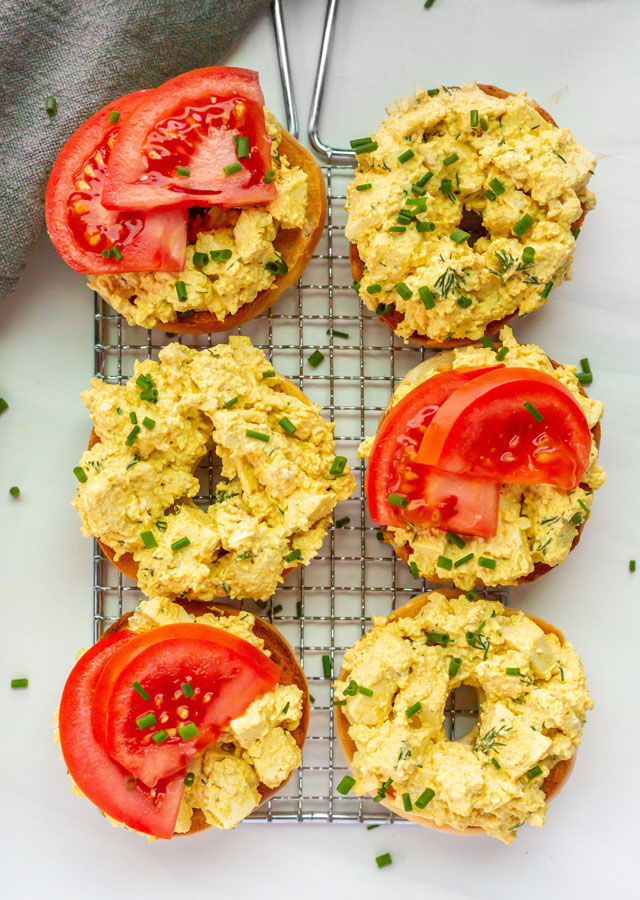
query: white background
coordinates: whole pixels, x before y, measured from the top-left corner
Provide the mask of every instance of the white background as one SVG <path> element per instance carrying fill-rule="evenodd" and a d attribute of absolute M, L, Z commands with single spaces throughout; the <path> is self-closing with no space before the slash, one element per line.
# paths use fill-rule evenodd
<path fill-rule="evenodd" d="M 549 306 L 515 325 L 519 339 L 539 342 L 554 359 L 571 363 L 588 354 L 594 374 L 592 395 L 606 402 L 601 459 L 608 474 L 580 546 L 565 565 L 534 584 L 514 590 L 511 603 L 548 618 L 563 629 L 582 656 L 596 707 L 589 717 L 573 778 L 550 810 L 545 829 L 523 828 L 509 848 L 490 838 L 446 836 L 410 826 L 384 826 L 370 832 L 362 825 L 244 825 L 229 834 L 209 831 L 191 838 L 153 844 L 108 826 L 94 808 L 71 795 L 59 753 L 51 739 L 50 719 L 77 649 L 91 643 L 91 542 L 81 537 L 76 513 L 69 505 L 74 488 L 72 470 L 87 439 L 88 418 L 78 396 L 93 372 L 93 302 L 82 278 L 66 268 L 43 237 L 14 295 L 0 307 L 0 392 L 12 405 L 0 420 L 0 561 L 2 729 L 0 887 L 9 898 L 217 896 L 228 898 L 395 896 L 523 898 L 599 897 L 608 892 L 638 897 L 637 835 L 639 719 L 632 708 L 637 694 L 640 572 L 628 574 L 628 559 L 640 558 L 638 481 L 640 368 L 638 207 L 640 203 L 640 75 L 637 40 L 640 29 L 640 3 L 624 0 L 439 0 L 426 12 L 420 0 L 343 0 L 322 127 L 323 139 L 338 146 L 377 127 L 386 103 L 420 85 L 463 83 L 474 78 L 512 90 L 526 89 L 599 158 L 593 186 L 599 200 L 578 241 L 574 280 L 553 293 Z M 288 1 L 285 10 L 302 132 L 306 123 L 324 13 L 323 0 Z M 228 62 L 259 69 L 268 106 L 283 115 L 271 23 L 260 22 Z M 28 691 L 10 691 L 9 679 L 25 674 L 31 679 Z M 377 871 L 374 856 L 391 851 L 393 867 Z M 14 483 L 23 491 L 17 502 L 7 492 Z"/>

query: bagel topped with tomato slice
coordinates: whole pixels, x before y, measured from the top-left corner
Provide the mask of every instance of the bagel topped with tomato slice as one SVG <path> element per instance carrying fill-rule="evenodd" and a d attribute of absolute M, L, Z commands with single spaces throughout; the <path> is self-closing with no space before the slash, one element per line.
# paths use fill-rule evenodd
<path fill-rule="evenodd" d="M 546 303 L 553 288 L 570 277 L 576 239 L 586 212 L 595 205 L 595 197 L 587 187 L 596 159 L 523 92 L 514 95 L 495 87 L 471 83 L 458 88 L 441 87 L 398 100 L 388 108 L 388 117 L 372 136 L 352 141 L 359 165 L 348 189 L 346 235 L 350 242 L 353 277 L 362 301 L 402 339 L 434 347 L 450 347 L 469 343 L 496 332 L 513 317 L 531 312 Z"/>
<path fill-rule="evenodd" d="M 157 839 L 192 833 L 207 827 L 233 828 L 286 782 L 299 765 L 310 711 L 305 677 L 291 648 L 272 625 L 245 612 L 221 606 L 212 607 L 153 598 L 117 621 L 96 645 L 82 654 L 67 680 L 57 715 L 57 736 L 75 791 L 91 800 L 111 822 Z"/>
<path fill-rule="evenodd" d="M 577 542 L 591 510 L 593 493 L 606 479 L 597 459 L 603 404 L 587 397 L 573 366 L 557 365 L 536 345 L 519 345 L 508 326 L 501 331 L 502 345 L 484 344 L 443 352 L 412 369 L 399 384 L 373 438 L 367 438 L 360 447 L 360 456 L 367 458 L 366 495 L 371 518 L 382 527 L 383 536 L 409 565 L 415 578 L 422 576 L 434 582 L 451 581 L 458 587 L 513 585 L 536 578 L 564 561 Z"/>
<path fill-rule="evenodd" d="M 212 332 L 236 327 L 270 306 L 301 274 L 321 234 L 327 207 L 322 175 L 311 154 L 283 130 L 266 109 L 256 73 L 246 69 L 215 67 L 188 72 L 154 89 L 124 96 L 100 110 L 71 136 L 54 165 L 47 188 L 46 213 L 48 232 L 61 257 L 77 271 L 90 274 L 90 285 L 132 324 L 181 332 Z"/>

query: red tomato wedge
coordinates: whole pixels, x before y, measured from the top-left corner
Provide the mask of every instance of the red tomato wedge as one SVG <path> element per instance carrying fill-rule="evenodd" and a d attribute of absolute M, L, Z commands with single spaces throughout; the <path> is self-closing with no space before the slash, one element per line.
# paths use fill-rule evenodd
<path fill-rule="evenodd" d="M 509 367 L 487 373 L 460 387 L 439 408 L 424 435 L 417 457 L 419 462 L 451 472 L 493 479 L 503 483 L 550 484 L 573 490 L 581 481 L 588 466 L 591 443 L 590 429 L 583 412 L 571 392 L 552 376 L 530 368 Z"/>
<path fill-rule="evenodd" d="M 159 627 L 139 636 L 121 647 L 104 668 L 97 685 L 93 713 L 94 733 L 109 755 L 150 788 L 160 780 L 180 771 L 195 755 L 217 739 L 230 720 L 242 714 L 251 702 L 274 687 L 278 681 L 281 669 L 252 644 L 220 628 L 194 623 L 181 623 Z M 134 682 L 141 686 L 148 698 L 143 697 L 134 687 Z"/>
<path fill-rule="evenodd" d="M 132 778 L 129 772 L 110 758 L 94 737 L 91 720 L 91 714 L 97 681 L 104 665 L 135 638 L 134 633 L 124 630 L 103 639 L 84 654 L 74 667 L 65 685 L 59 712 L 59 728 L 62 753 L 70 775 L 83 794 L 105 813 L 133 829 L 158 838 L 172 838 L 184 789 L 183 774 L 158 784 L 153 792 Z"/>
<path fill-rule="evenodd" d="M 162 207 L 215 205 L 230 208 L 266 203 L 276 197 L 275 185 L 263 181 L 266 172 L 271 169 L 271 140 L 267 133 L 264 116 L 264 100 L 256 71 L 231 67 L 211 67 L 188 72 L 167 82 L 144 97 L 119 133 L 110 158 L 102 196 L 104 206 L 117 209 L 157 209 Z"/>
<path fill-rule="evenodd" d="M 176 209 L 145 212 L 135 211 L 126 212 L 107 210 L 100 202 L 105 173 L 115 139 L 139 101 L 152 92 L 140 91 L 121 98 L 98 111 L 70 137 L 57 158 L 48 181 L 45 205 L 47 228 L 51 239 L 61 257 L 77 272 L 97 274 L 157 270 L 180 271 L 184 268 L 186 249 L 187 211 Z M 103 256 L 103 251 L 113 255 Z M 117 123 L 109 120 L 117 117 Z"/>
<path fill-rule="evenodd" d="M 368 465 L 365 486 L 370 515 L 376 523 L 403 528 L 409 523 L 428 524 L 441 529 L 485 536 L 496 534 L 500 486 L 488 480 L 454 476 L 416 463 L 416 454 L 425 430 L 442 404 L 458 388 L 498 367 L 459 369 L 434 375 L 416 387 L 396 404 L 379 426 Z M 388 497 L 393 493 L 406 497 L 408 502 L 404 508 L 389 504 Z"/>

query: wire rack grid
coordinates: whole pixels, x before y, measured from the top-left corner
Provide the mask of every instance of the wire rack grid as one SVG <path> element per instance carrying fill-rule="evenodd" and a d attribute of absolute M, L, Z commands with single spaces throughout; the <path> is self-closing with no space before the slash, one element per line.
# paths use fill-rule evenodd
<path fill-rule="evenodd" d="M 331 527 L 322 547 L 310 566 L 291 572 L 265 608 L 247 600 L 240 605 L 272 622 L 293 646 L 304 668 L 312 697 L 310 725 L 300 768 L 280 792 L 249 818 L 260 821 L 394 821 L 393 815 L 370 799 L 338 795 L 336 787 L 347 770 L 336 741 L 331 685 L 340 670 L 344 652 L 369 628 L 373 616 L 384 615 L 430 585 L 413 579 L 408 569 L 379 538 L 379 532 L 368 516 L 364 491 L 364 467 L 356 453 L 362 438 L 375 433 L 378 420 L 399 380 L 431 352 L 419 347 L 403 344 L 361 304 L 353 287 L 345 228 L 345 193 L 354 169 L 341 150 L 340 163 L 330 159 L 323 168 L 327 189 L 327 221 L 323 236 L 301 280 L 281 297 L 274 308 L 233 332 L 246 335 L 267 354 L 277 372 L 292 379 L 335 425 L 336 453 L 346 456 L 358 484 L 353 497 L 338 506 L 333 519 L 349 521 Z M 156 358 L 159 350 L 173 339 L 202 349 L 227 339 L 229 334 L 174 336 L 130 326 L 96 295 L 95 300 L 95 374 L 109 383 L 123 384 L 132 374 L 135 359 Z M 111 565 L 94 541 L 94 637 L 97 641 L 105 628 L 144 599 L 138 588 Z M 474 696 L 461 689 L 448 699 L 445 727 L 451 739 L 467 732 L 476 719 Z M 201 489 L 195 501 L 204 508 L 213 500 L 219 470 L 214 457 L 203 460 L 199 472 Z M 325 356 L 321 364 L 312 368 L 308 357 L 319 348 Z"/>

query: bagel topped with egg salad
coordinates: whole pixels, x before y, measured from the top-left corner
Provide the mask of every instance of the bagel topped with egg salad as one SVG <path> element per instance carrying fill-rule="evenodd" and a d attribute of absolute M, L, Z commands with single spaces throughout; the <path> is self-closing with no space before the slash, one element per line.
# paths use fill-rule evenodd
<path fill-rule="evenodd" d="M 359 452 L 368 462 L 365 486 L 370 515 L 382 528 L 383 537 L 410 566 L 414 578 L 423 577 L 436 582 L 452 582 L 459 588 L 518 584 L 536 578 L 564 561 L 577 542 L 591 510 L 594 492 L 606 479 L 597 459 L 603 403 L 588 398 L 573 366 L 557 365 L 536 345 L 519 345 L 508 326 L 501 332 L 502 346 L 486 343 L 438 353 L 411 370 L 399 384 L 379 424 L 376 436 L 364 440 Z"/>
<path fill-rule="evenodd" d="M 299 765 L 309 717 L 309 696 L 304 674 L 290 646 L 272 625 L 243 611 L 224 606 L 152 598 L 115 622 L 92 649 L 83 652 L 66 682 L 56 720 L 56 732 L 75 792 L 93 802 L 112 823 L 159 839 L 194 833 L 208 827 L 232 828 L 278 791 Z"/>
<path fill-rule="evenodd" d="M 352 141 L 359 166 L 347 192 L 348 219 L 345 233 L 350 242 L 354 283 L 363 302 L 401 338 L 433 347 L 449 347 L 467 344 L 494 333 L 515 316 L 531 312 L 546 303 L 552 289 L 570 277 L 575 241 L 585 214 L 596 202 L 587 184 L 596 164 L 594 156 L 577 143 L 568 129 L 557 127 L 553 119 L 523 92 L 515 95 L 494 87 L 472 83 L 459 88 L 417 89 L 414 97 L 401 98 L 388 108 L 388 117 L 371 137 Z"/>
<path fill-rule="evenodd" d="M 47 191 L 46 213 L 48 231 L 61 257 L 79 272 L 89 273 L 89 284 L 131 324 L 180 332 L 202 333 L 235 328 L 269 307 L 301 275 L 321 234 L 327 207 L 321 171 L 309 152 L 289 135 L 266 109 L 256 73 L 245 69 L 213 67 L 186 73 L 153 90 L 138 92 L 113 102 L 90 118 L 67 142 L 53 168 Z"/>
<path fill-rule="evenodd" d="M 522 824 L 544 825 L 547 801 L 560 789 L 569 776 L 587 712 L 592 706 L 579 656 L 556 628 L 523 613 L 469 593 L 439 591 L 417 596 L 385 618 L 373 618 L 373 628 L 346 651 L 340 675 L 334 686 L 337 732 L 343 753 L 355 777 L 346 776 L 337 788 L 339 793 L 371 794 L 395 814 L 422 825 L 457 834 L 485 833 L 510 844 Z M 464 685 L 477 689 L 479 718 L 469 734 L 449 741 L 444 731 L 445 705 L 450 692 Z"/>

